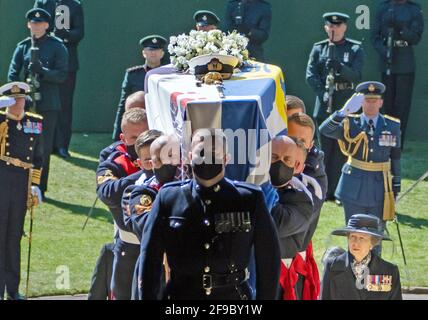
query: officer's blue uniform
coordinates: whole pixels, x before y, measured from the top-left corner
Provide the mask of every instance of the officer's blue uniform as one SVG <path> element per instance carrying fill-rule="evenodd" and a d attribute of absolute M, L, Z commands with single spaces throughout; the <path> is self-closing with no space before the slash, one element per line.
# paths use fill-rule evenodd
<path fill-rule="evenodd" d="M 39 185 L 43 159 L 43 153 L 41 141 L 42 117 L 28 112 L 20 119 L 5 111 L 0 111 L 0 234 L 0 300 L 4 299 L 5 289 L 9 298 L 14 300 L 17 296 L 20 279 L 20 268 L 21 256 L 20 245 L 26 212 L 30 178 L 32 185 Z M 29 166 L 33 165 L 32 176 L 29 176 L 29 168 L 24 167 L 24 163 Z"/>
<path fill-rule="evenodd" d="M 364 61 L 364 53 L 360 42 L 347 38 L 336 44 L 336 57 L 340 64 L 340 68 L 335 73 L 335 90 L 333 96 L 333 111 L 340 109 L 353 93 L 357 83 L 361 80 L 362 72 Z M 326 90 L 326 80 L 330 70 L 326 66 L 329 55 L 329 40 L 327 39 L 314 44 L 313 48 L 310 54 L 306 74 L 306 80 L 316 95 L 316 99 L 313 116 L 318 128 L 329 115 L 327 111 L 327 103 L 323 101 Z M 317 138 L 321 148 L 325 154 L 325 167 L 328 178 L 328 186 L 327 199 L 332 200 L 334 197 L 334 191 L 337 185 L 340 175 L 339 169 L 346 160 L 342 155 L 336 141 L 320 135 L 318 130 Z"/>
<path fill-rule="evenodd" d="M 76 82 L 76 75 L 79 68 L 78 52 L 77 49 L 80 42 L 84 36 L 84 17 L 82 5 L 79 0 L 35 0 L 34 7 L 43 9 L 50 13 L 52 18 L 48 32 L 54 32 L 55 36 L 63 40 L 69 54 L 69 65 L 67 78 L 65 82 L 60 85 L 61 111 L 58 124 L 55 141 L 55 147 L 68 150 L 72 133 L 73 99 Z M 56 28 L 55 23 L 56 11 L 59 6 L 64 6 L 68 7 L 70 29 L 60 29 Z"/>
<path fill-rule="evenodd" d="M 180 183 L 172 183 L 164 186 L 157 195 L 145 227 L 141 246 L 140 269 L 141 273 L 139 299 L 157 299 L 160 288 L 160 277 L 162 269 L 163 254 L 166 253 L 171 272 L 171 279 L 162 295 L 166 299 L 250 299 L 251 289 L 247 280 L 246 270 L 250 261 L 251 249 L 254 245 L 257 274 L 257 299 L 275 299 L 277 291 L 280 258 L 277 234 L 274 224 L 264 204 L 263 195 L 259 188 L 244 183 L 233 182 L 225 178 L 208 189 L 191 180 Z"/>
<path fill-rule="evenodd" d="M 250 58 L 254 58 L 258 61 L 265 61 L 263 45 L 269 37 L 271 28 L 271 17 L 272 19 L 271 5 L 267 1 L 259 0 L 231 0 L 227 3 L 225 22 L 225 30 L 231 32 L 235 30 L 249 38 L 249 42 L 248 49 L 250 54 Z"/>
<path fill-rule="evenodd" d="M 110 155 L 108 159 L 100 164 L 97 170 L 97 194 L 100 200 L 108 206 L 113 217 L 115 224 L 118 229 L 119 235 L 114 248 L 114 258 L 112 282 L 111 285 L 112 299 L 127 300 L 131 299 L 131 293 L 132 273 L 126 272 L 131 264 L 133 269 L 139 253 L 140 244 L 137 238 L 129 240 L 129 237 L 124 237 L 132 231 L 125 226 L 123 218 L 121 202 L 123 193 L 127 187 L 134 184 L 140 177 L 144 173 L 138 167 L 133 159 L 127 154 L 120 151 L 115 151 Z"/>
<path fill-rule="evenodd" d="M 145 65 L 139 65 L 127 69 L 123 80 L 120 99 L 118 107 L 114 124 L 113 137 L 114 140 L 119 140 L 121 131 L 121 123 L 123 115 L 125 111 L 125 107 L 126 99 L 132 94 L 138 91 L 144 91 L 146 73 L 153 69 Z M 156 35 L 151 35 L 153 36 L 148 36 L 140 40 L 140 44 L 143 48 L 154 49 L 163 49 L 167 42 L 166 38 Z"/>
<path fill-rule="evenodd" d="M 36 108 L 35 112 L 43 116 L 43 141 L 44 159 L 42 177 L 40 188 L 43 193 L 47 190 L 49 166 L 49 162 L 53 147 L 55 131 L 58 121 L 58 116 L 61 109 L 61 103 L 59 85 L 66 80 L 68 69 L 68 52 L 62 41 L 58 38 L 49 35 L 45 35 L 36 41 L 36 46 L 40 51 L 40 60 L 42 65 L 42 69 L 40 75 L 40 86 L 41 100 L 36 102 Z M 27 79 L 29 74 L 31 39 L 30 37 L 18 43 L 9 67 L 8 77 L 8 81 L 18 81 Z M 46 21 L 48 22 L 51 16 L 42 9 L 32 9 L 27 14 L 27 19 L 32 20 L 35 15 L 39 15 L 39 19 L 44 19 L 44 14 L 47 14 Z"/>
<path fill-rule="evenodd" d="M 122 198 L 122 202 L 124 221 L 125 224 L 137 237 L 141 242 L 144 228 L 150 213 L 151 208 L 161 186 L 155 177 L 147 179 L 142 185 L 134 185 L 130 186 L 126 189 Z M 141 276 L 139 266 L 139 256 L 135 264 L 135 268 L 129 271 L 133 274 L 132 285 L 132 294 L 131 296 L 132 300 L 138 300 L 138 280 Z"/>
<path fill-rule="evenodd" d="M 413 46 L 417 45 L 421 40 L 424 27 L 424 23 L 422 11 L 420 5 L 414 1 L 407 1 L 404 3 L 397 3 L 394 1 L 388 0 L 381 2 L 378 8 L 371 31 L 371 40 L 373 45 L 380 57 L 379 64 L 382 75 L 382 81 L 387 87 L 385 95 L 384 109 L 385 113 L 401 120 L 402 137 L 401 141 L 403 146 L 412 100 L 412 95 L 415 78 L 415 71 L 416 67 L 415 56 Z M 386 72 L 388 68 L 387 49 L 388 37 L 390 28 L 392 28 L 393 34 L 393 42 L 391 74 L 387 76 Z"/>
<path fill-rule="evenodd" d="M 363 115 L 353 115 L 345 118 L 341 112 L 335 112 L 332 116 L 323 123 L 320 128 L 321 133 L 334 139 L 346 141 L 344 129 L 345 119 L 349 122 L 349 134 L 351 138 L 357 137 L 360 133 L 365 132 L 368 139 L 367 151 L 368 155 L 366 160 L 364 150 L 364 143 L 361 144 L 353 158 L 357 160 L 371 164 L 391 162 L 392 186 L 392 191 L 396 196 L 400 191 L 401 186 L 400 169 L 400 123 L 398 119 L 393 118 L 379 114 L 374 128 L 370 129 L 370 120 Z M 353 215 L 362 213 L 375 215 L 383 221 L 384 199 L 385 188 L 384 185 L 384 176 L 381 171 L 373 172 L 357 168 L 347 162 L 342 169 L 342 174 L 335 195 L 343 202 L 346 222 Z"/>

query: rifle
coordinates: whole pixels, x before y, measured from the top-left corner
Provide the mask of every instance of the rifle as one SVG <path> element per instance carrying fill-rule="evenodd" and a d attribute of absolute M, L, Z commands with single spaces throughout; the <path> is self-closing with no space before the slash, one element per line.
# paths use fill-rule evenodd
<path fill-rule="evenodd" d="M 387 63 L 386 75 L 391 75 L 391 72 L 393 60 L 393 50 L 394 32 L 394 28 L 392 24 L 388 26 L 387 42 L 386 40 L 387 51 L 386 55 Z M 391 6 L 388 11 L 388 15 L 389 14 L 391 19 L 393 20 L 394 14 L 394 10 L 391 3 Z"/>
<path fill-rule="evenodd" d="M 41 100 L 42 99 L 40 91 L 40 83 L 39 74 L 31 72 L 30 73 L 27 79 L 27 83 L 31 86 L 32 105 L 31 109 L 34 109 L 31 111 L 35 111 L 36 109 L 37 102 Z M 36 45 L 36 39 L 34 35 L 32 35 L 31 38 L 30 59 L 30 63 L 38 63 L 40 59 L 40 50 Z"/>
<path fill-rule="evenodd" d="M 325 87 L 326 93 L 324 101 L 327 102 L 327 114 L 331 114 L 333 110 L 333 96 L 335 88 L 335 72 L 334 68 L 331 68 L 328 75 L 326 79 L 326 83 Z M 329 43 L 328 50 L 328 59 L 332 59 L 331 60 L 335 59 L 336 53 L 336 46 L 333 41 L 334 39 L 334 30 L 332 33 L 332 38 Z"/>

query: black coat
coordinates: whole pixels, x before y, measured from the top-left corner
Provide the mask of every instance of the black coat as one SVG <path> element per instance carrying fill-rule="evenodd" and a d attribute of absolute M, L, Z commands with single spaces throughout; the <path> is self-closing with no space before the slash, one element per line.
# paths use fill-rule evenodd
<path fill-rule="evenodd" d="M 341 255 L 327 262 L 322 282 L 321 295 L 321 300 L 402 300 L 402 296 L 400 278 L 398 267 L 390 263 L 383 260 L 372 252 L 372 258 L 369 264 L 370 275 L 388 276 L 392 277 L 391 285 L 389 289 L 387 288 L 385 292 L 369 291 L 366 289 L 371 283 L 367 283 L 365 289 L 358 290 L 356 286 L 356 279 L 351 268 L 352 256 L 348 251 Z"/>

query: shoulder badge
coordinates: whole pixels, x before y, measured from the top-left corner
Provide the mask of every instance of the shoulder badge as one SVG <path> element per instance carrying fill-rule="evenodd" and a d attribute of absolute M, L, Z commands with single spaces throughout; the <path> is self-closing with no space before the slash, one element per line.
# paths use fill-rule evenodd
<path fill-rule="evenodd" d="M 135 211 L 137 215 L 140 215 L 147 212 L 151 210 L 153 202 L 152 198 L 148 195 L 142 195 L 140 199 L 140 203 L 135 205 Z"/>
<path fill-rule="evenodd" d="M 360 45 L 362 45 L 362 42 L 352 39 L 348 38 L 346 38 L 347 41 L 353 44 Z"/>
<path fill-rule="evenodd" d="M 113 173 L 111 170 L 106 170 L 103 175 L 98 176 L 97 179 L 97 184 L 100 185 L 110 180 L 116 180 L 118 179 Z"/>
<path fill-rule="evenodd" d="M 401 123 L 401 120 L 397 118 L 387 115 L 384 115 L 385 118 L 392 121 L 399 123 Z"/>
<path fill-rule="evenodd" d="M 137 65 L 139 66 L 135 66 L 127 69 L 127 72 L 133 72 L 141 70 L 144 70 L 144 65 Z"/>

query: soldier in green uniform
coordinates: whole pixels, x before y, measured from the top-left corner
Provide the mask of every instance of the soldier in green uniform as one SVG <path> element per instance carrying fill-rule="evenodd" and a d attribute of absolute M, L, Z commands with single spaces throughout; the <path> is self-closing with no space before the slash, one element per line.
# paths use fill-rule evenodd
<path fill-rule="evenodd" d="M 380 70 L 382 74 L 382 81 L 386 86 L 384 109 L 385 113 L 401 120 L 401 128 L 402 132 L 401 143 L 403 149 L 405 136 L 412 100 L 412 95 L 415 78 L 415 71 L 416 67 L 415 56 L 413 47 L 419 43 L 422 37 L 424 26 L 423 14 L 420 5 L 414 1 L 406 0 L 385 0 L 380 3 L 371 33 L 371 40 L 375 49 L 379 53 Z"/>
<path fill-rule="evenodd" d="M 59 86 L 66 80 L 68 69 L 68 52 L 61 39 L 55 37 L 47 34 L 51 17 L 49 13 L 43 9 L 35 8 L 27 12 L 28 26 L 32 36 L 25 39 L 18 43 L 9 67 L 8 78 L 9 81 L 18 81 L 23 79 L 27 79 L 31 76 L 38 79 L 40 86 L 38 90 L 40 95 L 39 100 L 35 99 L 36 109 L 35 111 L 43 117 L 43 147 L 44 153 L 43 170 L 40 187 L 43 194 L 46 192 L 48 184 L 48 177 L 50 156 L 52 152 L 53 148 L 55 132 L 61 107 L 60 93 Z M 33 51 L 38 51 L 38 61 L 31 61 L 31 56 Z M 32 49 L 32 37 L 36 47 Z"/>
<path fill-rule="evenodd" d="M 120 139 L 122 117 L 125 111 L 125 103 L 128 96 L 138 91 L 144 91 L 145 79 L 147 72 L 161 66 L 161 61 L 165 54 L 164 49 L 167 41 L 164 37 L 157 35 L 150 35 L 140 40 L 140 45 L 143 47 L 142 54 L 145 59 L 145 64 L 132 67 L 127 70 L 122 85 L 121 95 L 114 125 L 113 138 L 116 141 Z"/>
<path fill-rule="evenodd" d="M 271 5 L 269 2 L 262 0 L 229 0 L 227 6 L 225 20 L 225 30 L 231 32 L 235 30 L 249 38 L 249 43 L 248 48 L 251 58 L 254 58 L 258 61 L 264 61 L 264 52 L 263 45 L 268 39 L 270 35 L 272 14 Z"/>
<path fill-rule="evenodd" d="M 0 300 L 4 299 L 7 292 L 7 300 L 19 300 L 23 298 L 18 291 L 20 279 L 20 244 L 24 224 L 25 212 L 31 207 L 41 202 L 41 194 L 39 188 L 43 159 L 43 152 L 41 143 L 42 123 L 42 117 L 33 113 L 25 112 L 25 99 L 30 91 L 30 86 L 22 82 L 12 82 L 0 87 L 0 102 L 0 108 L 8 107 L 4 111 L 0 109 Z M 6 103 L 5 96 L 11 101 Z"/>
<path fill-rule="evenodd" d="M 66 81 L 60 85 L 61 111 L 55 137 L 55 148 L 60 156 L 64 158 L 71 157 L 68 151 L 72 133 L 73 99 L 76 82 L 76 76 L 79 68 L 78 53 L 77 49 L 80 42 L 84 36 L 84 18 L 82 6 L 79 0 L 36 0 L 34 7 L 43 9 L 50 13 L 52 19 L 48 31 L 54 33 L 56 37 L 62 39 L 69 53 L 69 68 Z M 55 21 L 59 17 L 60 22 L 64 22 L 64 25 L 56 24 Z"/>
<path fill-rule="evenodd" d="M 330 12 L 323 15 L 325 23 L 325 30 L 330 38 L 314 44 L 308 63 L 306 74 L 306 80 L 316 95 L 316 101 L 313 114 L 317 127 L 333 112 L 341 108 L 347 100 L 353 93 L 356 85 L 361 79 L 362 72 L 364 61 L 364 53 L 360 42 L 345 37 L 349 16 L 345 14 L 336 12 Z M 340 175 L 340 168 L 344 165 L 345 159 L 341 153 L 337 142 L 333 139 L 320 135 L 318 131 L 318 142 L 325 155 L 324 159 L 328 181 L 328 185 L 327 200 L 335 200 L 334 194 Z M 331 80 L 331 86 L 327 88 L 327 79 Z"/>

